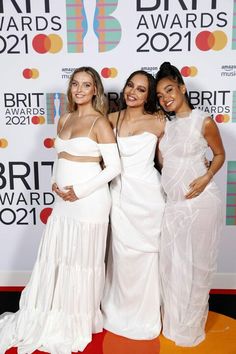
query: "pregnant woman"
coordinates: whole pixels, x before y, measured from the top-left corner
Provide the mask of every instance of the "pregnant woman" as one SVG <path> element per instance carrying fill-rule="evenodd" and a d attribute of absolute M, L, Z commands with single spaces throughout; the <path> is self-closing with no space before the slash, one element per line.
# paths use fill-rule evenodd
<path fill-rule="evenodd" d="M 192 107 L 188 97 L 183 79 L 178 69 L 166 61 L 161 66 L 156 78 L 157 82 L 157 95 L 160 106 L 167 112 L 175 112 L 175 117 L 166 123 L 164 135 L 160 142 L 159 146 L 163 160 L 162 177 L 162 184 L 167 195 L 167 202 L 163 220 L 160 256 L 160 271 L 164 306 L 163 307 L 163 334 L 180 346 L 195 346 L 205 339 L 205 324 L 208 312 L 208 299 L 212 276 L 216 268 L 216 261 L 219 237 L 222 225 L 222 204 L 220 194 L 213 178 L 224 162 L 225 154 L 219 131 L 215 122 L 201 111 Z M 213 155 L 212 162 L 208 171 L 205 165 L 205 154 L 209 146 Z"/>
<path fill-rule="evenodd" d="M 58 126 L 58 134 L 54 143 L 59 157 L 54 167 L 53 189 L 58 195 L 51 215 L 48 220 L 31 278 L 23 292 L 20 301 L 20 310 L 15 314 L 4 315 L 0 322 L 0 353 L 4 353 L 10 347 L 18 347 L 18 353 L 22 354 L 31 353 L 37 349 L 55 354 L 71 354 L 71 352 L 83 351 L 92 338 L 92 334 L 103 330 L 103 320 L 100 308 L 100 303 L 104 285 L 104 260 L 108 221 L 111 203 L 108 182 L 120 173 L 120 161 L 114 134 L 106 117 L 106 108 L 103 87 L 98 73 L 92 67 L 82 67 L 74 71 L 69 83 L 68 91 L 69 113 L 60 118 Z M 105 166 L 103 171 L 100 166 L 101 158 Z"/>

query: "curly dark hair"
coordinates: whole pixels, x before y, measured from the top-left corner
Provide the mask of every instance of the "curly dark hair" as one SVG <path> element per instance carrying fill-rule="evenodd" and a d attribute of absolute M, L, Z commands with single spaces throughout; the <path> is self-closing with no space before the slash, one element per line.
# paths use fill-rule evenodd
<path fill-rule="evenodd" d="M 144 105 L 144 109 L 146 113 L 152 114 L 157 111 L 156 100 L 156 96 L 155 89 L 156 85 L 155 82 L 155 78 L 149 73 L 143 70 L 138 70 L 131 73 L 131 74 L 126 81 L 121 94 L 120 109 L 121 110 L 127 108 L 127 106 L 124 99 L 124 91 L 128 84 L 132 79 L 134 76 L 138 75 L 142 75 L 146 77 L 148 81 L 148 93 L 147 100 Z"/>

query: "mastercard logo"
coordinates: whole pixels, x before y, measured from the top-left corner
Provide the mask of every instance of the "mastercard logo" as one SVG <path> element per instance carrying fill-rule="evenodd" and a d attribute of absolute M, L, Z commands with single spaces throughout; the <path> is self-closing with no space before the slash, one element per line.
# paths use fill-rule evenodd
<path fill-rule="evenodd" d="M 53 54 L 58 52 L 62 49 L 63 45 L 63 43 L 62 39 L 59 35 L 55 34 L 46 35 L 44 34 L 39 34 L 34 37 L 32 41 L 32 45 L 35 51 L 40 54 L 50 53 L 54 53 Z"/>
<path fill-rule="evenodd" d="M 215 121 L 218 123 L 228 123 L 230 120 L 230 116 L 227 114 L 219 114 L 215 116 Z"/>
<path fill-rule="evenodd" d="M 34 68 L 32 69 L 27 68 L 25 69 L 24 69 L 22 73 L 24 78 L 27 79 L 37 79 L 39 76 L 39 72 L 38 70 Z"/>
<path fill-rule="evenodd" d="M 202 51 L 214 50 L 217 51 L 222 50 L 226 46 L 228 39 L 224 31 L 212 31 L 214 32 L 206 31 L 201 31 L 197 36 L 195 42 L 198 49 Z"/>
<path fill-rule="evenodd" d="M 115 78 L 117 76 L 118 72 L 116 68 L 112 67 L 113 68 L 103 68 L 101 71 L 101 76 L 104 78 Z"/>
<path fill-rule="evenodd" d="M 49 148 L 53 148 L 54 146 L 54 139 L 50 138 L 46 138 L 44 141 L 44 146 L 49 149 Z"/>
<path fill-rule="evenodd" d="M 4 138 L 0 138 L 0 148 L 6 148 L 8 145 L 8 141 Z"/>
<path fill-rule="evenodd" d="M 182 76 L 186 77 L 190 77 L 188 76 L 192 77 L 196 76 L 198 72 L 197 68 L 194 66 L 184 66 L 181 70 L 181 72 Z"/>
<path fill-rule="evenodd" d="M 31 119 L 32 124 L 36 125 L 40 124 L 44 124 L 45 122 L 45 117 L 43 116 L 33 116 Z"/>

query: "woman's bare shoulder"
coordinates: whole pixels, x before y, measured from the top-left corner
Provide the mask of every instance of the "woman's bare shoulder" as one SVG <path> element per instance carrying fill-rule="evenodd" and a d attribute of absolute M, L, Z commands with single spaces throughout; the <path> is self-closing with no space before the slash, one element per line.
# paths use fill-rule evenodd
<path fill-rule="evenodd" d="M 115 128 L 116 126 L 117 121 L 119 114 L 119 112 L 117 111 L 115 112 L 109 113 L 108 118 L 110 122 L 110 123 L 112 126 L 112 128 Z"/>
<path fill-rule="evenodd" d="M 153 113 L 155 114 L 148 114 L 146 117 L 149 128 L 153 133 L 159 137 L 163 134 L 165 127 L 166 119 L 163 117 L 158 116 L 157 113 Z"/>
<path fill-rule="evenodd" d="M 58 121 L 57 130 L 59 131 L 64 124 L 65 122 L 68 118 L 71 113 L 67 112 L 63 114 L 62 114 L 59 119 Z"/>

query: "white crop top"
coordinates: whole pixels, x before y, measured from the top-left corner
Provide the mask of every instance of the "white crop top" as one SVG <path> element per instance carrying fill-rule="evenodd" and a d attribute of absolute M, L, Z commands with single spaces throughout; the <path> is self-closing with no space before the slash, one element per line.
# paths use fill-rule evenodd
<path fill-rule="evenodd" d="M 54 142 L 54 146 L 58 154 L 61 152 L 65 152 L 72 155 L 77 156 L 81 156 L 100 157 L 101 155 L 99 147 L 99 144 L 89 137 L 94 126 L 99 117 L 95 118 L 90 128 L 89 132 L 87 136 L 79 136 L 74 138 L 66 139 L 60 139 L 59 135 L 63 129 L 67 120 L 69 119 L 70 115 L 71 114 L 68 114 Z"/>
<path fill-rule="evenodd" d="M 93 140 L 89 136 L 93 127 L 98 118 L 96 118 L 93 123 L 91 127 L 87 137 L 82 136 L 69 139 L 61 139 L 59 135 L 64 126 L 65 122 L 62 127 L 55 140 L 54 145 L 57 153 L 63 152 L 63 151 L 76 156 L 87 156 L 98 157 L 102 156 L 104 167 L 99 174 L 90 178 L 85 182 L 80 183 L 73 185 L 74 192 L 78 198 L 82 198 L 87 196 L 93 192 L 98 188 L 106 184 L 119 174 L 121 170 L 121 167 L 118 149 L 116 143 L 99 144 Z M 52 183 L 56 182 L 57 165 L 60 160 L 56 159 L 53 168 Z M 65 121 L 68 119 L 69 115 L 68 115 Z"/>
<path fill-rule="evenodd" d="M 90 138 L 88 137 L 77 137 L 65 140 L 66 139 L 62 139 L 57 135 L 56 140 L 55 138 L 54 146 L 58 154 L 61 152 L 65 152 L 75 156 L 83 156 L 96 157 L 100 157 L 101 155 L 99 147 L 99 144 Z"/>

